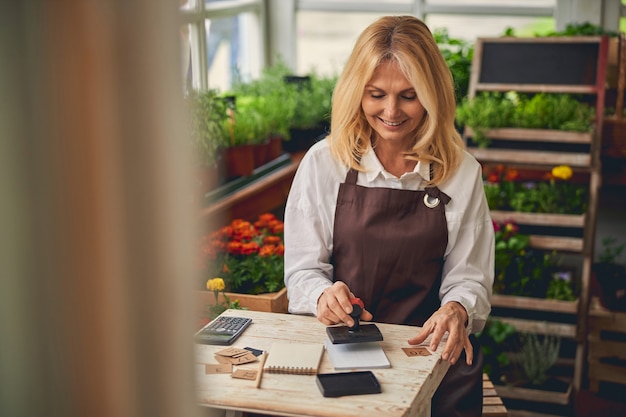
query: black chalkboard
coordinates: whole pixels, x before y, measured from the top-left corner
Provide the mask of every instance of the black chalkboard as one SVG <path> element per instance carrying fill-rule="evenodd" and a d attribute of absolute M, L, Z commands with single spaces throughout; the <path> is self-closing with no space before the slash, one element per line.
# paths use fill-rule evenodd
<path fill-rule="evenodd" d="M 547 42 L 544 38 L 541 42 L 499 41 L 493 41 L 483 40 L 479 83 L 510 84 L 542 84 L 565 85 L 595 85 L 600 44 L 587 42 Z"/>

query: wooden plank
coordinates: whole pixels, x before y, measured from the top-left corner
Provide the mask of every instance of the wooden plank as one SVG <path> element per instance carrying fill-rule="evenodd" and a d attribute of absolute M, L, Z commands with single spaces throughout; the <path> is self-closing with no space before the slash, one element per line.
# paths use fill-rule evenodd
<path fill-rule="evenodd" d="M 553 236 L 547 236 L 531 235 L 529 238 L 529 243 L 534 249 L 557 250 L 578 253 L 582 253 L 584 248 L 584 242 L 582 238 L 557 237 Z"/>
<path fill-rule="evenodd" d="M 626 360 L 626 342 L 613 341 L 605 338 L 603 339 L 592 334 L 588 337 L 589 347 L 589 351 L 588 356 L 590 360 L 609 358 L 617 358 L 621 360 Z M 626 373 L 626 367 L 622 367 L 622 372 Z"/>
<path fill-rule="evenodd" d="M 594 380 L 610 382 L 622 384 L 626 384 L 626 367 L 612 365 L 593 360 L 589 362 L 589 366 L 588 375 L 590 380 L 592 379 Z"/>
<path fill-rule="evenodd" d="M 593 297 L 590 302 L 589 315 L 590 329 L 601 330 L 607 330 L 626 333 L 626 312 L 611 311 L 602 306 L 598 297 Z"/>
<path fill-rule="evenodd" d="M 485 417 L 505 417 L 509 416 L 508 411 L 504 405 L 493 405 L 483 404 L 483 409 L 482 416 Z"/>
<path fill-rule="evenodd" d="M 536 164 L 548 166 L 561 165 L 567 165 L 575 167 L 591 167 L 591 156 L 586 153 L 566 153 L 543 151 L 504 150 L 486 148 L 486 149 L 471 147 L 468 146 L 467 150 L 477 159 L 484 162 L 507 163 L 517 163 Z"/>
<path fill-rule="evenodd" d="M 502 399 L 503 398 L 525 400 L 537 402 L 543 402 L 553 404 L 567 405 L 570 403 L 572 390 L 572 385 L 570 384 L 566 392 L 557 392 L 534 389 L 524 388 L 502 385 L 496 386 L 496 390 Z"/>
<path fill-rule="evenodd" d="M 577 227 L 583 228 L 585 224 L 585 214 L 576 215 L 570 214 L 531 213 L 511 211 L 506 211 L 492 210 L 490 213 L 493 221 L 502 223 L 508 221 L 512 221 L 518 224 L 544 226 Z"/>
<path fill-rule="evenodd" d="M 563 313 L 577 314 L 578 310 L 578 300 L 572 301 L 552 300 L 517 296 L 494 294 L 491 301 L 492 306 L 497 307 L 522 309 L 540 311 L 545 311 Z"/>
<path fill-rule="evenodd" d="M 483 132 L 485 137 L 493 139 L 518 141 L 537 142 L 575 143 L 582 144 L 590 144 L 593 140 L 593 133 L 581 132 L 565 131 L 550 129 L 533 129 L 511 128 L 496 128 L 494 129 L 489 129 Z M 475 133 L 472 128 L 466 126 L 464 135 L 467 137 L 475 137 Z"/>
<path fill-rule="evenodd" d="M 504 84 L 488 83 L 478 83 L 475 89 L 482 91 L 507 92 L 512 90 L 522 92 L 537 92 L 554 93 L 593 94 L 598 92 L 595 86 L 565 85 L 532 84 L 512 84 L 508 83 Z"/>
<path fill-rule="evenodd" d="M 530 320 L 505 317 L 496 317 L 499 321 L 510 324 L 519 332 L 542 334 L 549 334 L 574 339 L 576 336 L 576 325 L 574 324 L 557 323 L 551 322 Z"/>
<path fill-rule="evenodd" d="M 562 417 L 562 415 L 556 415 L 537 412 L 524 410 L 509 410 L 509 417 Z"/>
<path fill-rule="evenodd" d="M 291 155 L 291 163 L 242 189 L 202 209 L 200 217 L 209 221 L 218 221 L 221 223 L 227 222 L 235 218 L 251 219 L 264 212 L 271 211 L 283 204 L 286 200 L 296 171 L 301 159 L 301 155 Z"/>

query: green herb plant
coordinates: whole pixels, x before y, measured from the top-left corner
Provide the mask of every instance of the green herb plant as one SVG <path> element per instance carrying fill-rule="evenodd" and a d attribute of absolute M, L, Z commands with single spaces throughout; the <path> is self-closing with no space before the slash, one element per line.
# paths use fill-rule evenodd
<path fill-rule="evenodd" d="M 521 369 L 526 380 L 531 384 L 536 386 L 540 386 L 546 382 L 548 378 L 548 371 L 555 363 L 558 358 L 560 352 L 561 340 L 560 336 L 546 332 L 545 336 L 532 333 L 520 333 L 519 336 L 521 343 L 520 357 L 512 356 L 513 360 Z"/>
<path fill-rule="evenodd" d="M 451 72 L 455 85 L 455 98 L 457 104 L 461 102 L 462 98 L 466 96 L 468 91 L 471 72 L 471 65 L 473 57 L 474 49 L 473 43 L 464 40 L 459 38 L 453 38 L 449 36 L 447 29 L 437 29 L 433 31 L 433 36 L 445 60 L 447 65 Z"/>
<path fill-rule="evenodd" d="M 219 158 L 219 153 L 227 144 L 224 140 L 222 129 L 223 124 L 227 117 L 226 104 L 220 97 L 216 90 L 210 90 L 202 92 L 191 90 L 187 95 L 186 99 L 191 111 L 191 117 L 190 136 L 192 140 L 192 146 L 200 164 L 209 167 L 214 166 Z"/>
<path fill-rule="evenodd" d="M 504 370 L 510 365 L 511 361 L 507 353 L 513 348 L 515 341 L 516 330 L 514 326 L 493 318 L 489 318 L 483 330 L 476 335 L 480 342 L 482 351 L 484 356 L 483 372 L 489 375 L 492 381 L 500 381 Z"/>
<path fill-rule="evenodd" d="M 591 131 L 593 126 L 594 111 L 592 107 L 570 94 L 541 93 L 535 94 L 522 94 L 512 91 L 507 93 L 493 92 L 482 92 L 473 98 L 465 97 L 457 108 L 456 113 L 457 124 L 471 127 L 475 133 L 473 140 L 480 148 L 487 148 L 491 142 L 485 134 L 488 129 L 508 127 L 513 128 L 546 129 L 553 129 L 566 131 L 587 132 Z"/>

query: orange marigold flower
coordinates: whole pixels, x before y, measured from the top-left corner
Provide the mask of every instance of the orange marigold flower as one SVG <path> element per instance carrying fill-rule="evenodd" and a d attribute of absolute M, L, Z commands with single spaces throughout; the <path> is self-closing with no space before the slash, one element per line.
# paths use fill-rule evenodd
<path fill-rule="evenodd" d="M 276 248 L 276 252 L 274 252 L 278 255 L 284 255 L 284 245 L 282 244 L 278 244 Z"/>
<path fill-rule="evenodd" d="M 276 245 L 280 243 L 281 239 L 279 236 L 275 236 L 271 235 L 273 236 L 266 236 L 263 240 L 263 244 L 268 245 Z"/>
<path fill-rule="evenodd" d="M 248 255 L 253 254 L 258 252 L 260 248 L 259 244 L 255 242 L 249 242 L 247 243 L 243 243 L 241 249 L 241 254 L 244 255 Z"/>
<path fill-rule="evenodd" d="M 285 232 L 284 231 L 284 223 L 280 221 L 277 221 L 273 223 L 270 228 L 272 232 L 273 233 L 277 234 Z"/>
<path fill-rule="evenodd" d="M 266 245 L 262 246 L 259 250 L 259 256 L 264 257 L 271 256 L 275 254 L 276 250 L 276 246 L 269 244 L 271 245 Z"/>
<path fill-rule="evenodd" d="M 232 241 L 234 242 L 229 242 L 227 245 L 227 252 L 230 254 L 236 255 L 244 253 L 243 252 L 243 248 L 244 244 L 240 242 L 236 241 Z"/>
<path fill-rule="evenodd" d="M 261 222 L 268 223 L 271 221 L 276 219 L 275 215 L 274 215 L 270 213 L 264 213 L 259 216 L 259 219 Z"/>
<path fill-rule="evenodd" d="M 242 219 L 235 219 L 231 221 L 231 226 L 235 229 L 237 229 L 243 227 L 248 227 L 250 223 L 249 222 Z"/>
<path fill-rule="evenodd" d="M 226 273 L 230 273 L 230 269 L 227 264 L 223 264 L 222 268 L 222 272 Z"/>
<path fill-rule="evenodd" d="M 511 169 L 507 171 L 505 178 L 508 181 L 513 181 L 519 177 L 519 173 L 518 170 L 514 169 Z"/>
<path fill-rule="evenodd" d="M 499 181 L 499 177 L 498 173 L 494 172 L 491 172 L 487 177 L 487 182 L 494 183 L 498 183 Z"/>

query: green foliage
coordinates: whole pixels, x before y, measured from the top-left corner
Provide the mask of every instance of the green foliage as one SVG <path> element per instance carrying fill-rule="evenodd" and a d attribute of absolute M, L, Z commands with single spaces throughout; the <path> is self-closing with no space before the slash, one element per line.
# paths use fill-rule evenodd
<path fill-rule="evenodd" d="M 284 264 L 284 256 L 274 255 L 263 257 L 255 254 L 246 256 L 235 256 L 229 255 L 224 258 L 224 264 L 228 266 L 230 272 L 223 274 L 228 283 L 230 291 L 249 294 L 258 294 L 278 291 L 284 287 L 284 280 L 283 276 Z"/>
<path fill-rule="evenodd" d="M 539 182 L 533 182 L 515 183 L 509 198 L 510 205 L 513 210 L 523 212 L 567 214 L 581 214 L 585 212 L 587 207 L 587 189 L 583 186 L 551 179 L 551 180 Z"/>
<path fill-rule="evenodd" d="M 506 353 L 512 346 L 516 332 L 515 327 L 510 324 L 491 318 L 489 318 L 483 330 L 476 335 L 480 342 L 482 351 L 484 356 L 484 362 L 483 371 L 489 375 L 492 380 L 499 380 L 503 370 L 510 364 L 510 359 Z"/>
<path fill-rule="evenodd" d="M 465 97 L 457 108 L 456 115 L 457 123 L 471 127 L 476 135 L 474 140 L 479 147 L 488 147 L 490 142 L 485 136 L 485 131 L 494 128 L 508 127 L 540 129 L 552 129 L 568 131 L 587 132 L 592 130 L 594 114 L 593 108 L 568 94 L 552 94 L 548 93 L 528 94 L 521 94 L 514 92 L 501 93 L 497 92 L 482 92 L 472 99 Z"/>
<path fill-rule="evenodd" d="M 564 30 L 560 31 L 549 32 L 546 36 L 596 36 L 607 35 L 613 37 L 619 36 L 618 32 L 606 30 L 606 29 L 599 25 L 595 25 L 591 23 L 587 22 L 581 23 L 572 23 L 568 24 Z"/>
<path fill-rule="evenodd" d="M 296 106 L 295 96 L 292 93 L 288 85 L 284 82 L 284 77 L 290 73 L 289 69 L 281 60 L 276 65 L 265 67 L 260 78 L 247 83 L 239 83 L 234 85 L 231 92 L 236 96 L 248 96 L 259 97 L 263 99 L 263 105 L 256 109 L 264 120 L 271 134 L 281 135 L 284 139 L 289 139 L 289 128 L 293 122 Z"/>
<path fill-rule="evenodd" d="M 241 95 L 236 97 L 236 102 L 232 118 L 226 118 L 222 124 L 222 134 L 226 143 L 230 146 L 235 146 L 249 144 L 260 143 L 267 139 L 270 133 L 268 121 L 263 115 L 266 104 L 266 98 L 258 96 L 247 96 Z"/>
<path fill-rule="evenodd" d="M 624 244 L 617 245 L 617 238 L 609 236 L 602 239 L 602 250 L 599 254 L 598 261 L 604 263 L 616 263 L 622 252 L 624 248 Z"/>
<path fill-rule="evenodd" d="M 336 81 L 336 77 L 323 77 L 313 73 L 301 78 L 301 82 L 287 82 L 292 71 L 281 60 L 277 64 L 265 68 L 260 78 L 247 83 L 239 83 L 234 85 L 231 93 L 237 97 L 237 104 L 241 95 L 262 98 L 263 105 L 255 110 L 262 116 L 271 133 L 279 134 L 288 140 L 290 136 L 290 128 L 310 128 L 319 126 L 323 122 L 329 120 L 331 108 L 332 94 Z"/>
<path fill-rule="evenodd" d="M 588 22 L 580 23 L 569 23 L 564 30 L 558 31 L 554 31 L 554 18 L 542 18 L 536 20 L 530 27 L 517 30 L 509 27 L 504 31 L 503 35 L 506 36 L 531 37 L 556 36 L 594 36 L 607 35 L 613 37 L 618 36 L 618 33 L 614 31 L 608 31 L 601 26 L 592 24 Z"/>
<path fill-rule="evenodd" d="M 548 378 L 547 372 L 555 363 L 559 355 L 561 342 L 560 336 L 549 334 L 543 335 L 539 335 L 532 333 L 522 333 L 518 335 L 522 344 L 519 359 L 515 359 L 516 363 L 521 369 L 526 379 L 533 385 L 542 385 Z"/>
<path fill-rule="evenodd" d="M 287 83 L 289 95 L 295 98 L 295 108 L 294 117 L 290 127 L 300 129 L 308 129 L 318 127 L 324 122 L 330 120 L 331 107 L 333 90 L 336 83 L 336 77 L 322 77 L 313 72 L 297 82 Z"/>
<path fill-rule="evenodd" d="M 510 210 L 531 213 L 581 214 L 586 212 L 588 203 L 588 190 L 585 186 L 570 182 L 566 179 L 559 178 L 551 172 L 544 174 L 544 179 L 537 181 L 530 181 L 520 178 L 516 169 L 506 169 L 503 165 L 499 165 L 496 169 L 486 174 L 484 188 L 490 210 Z M 561 167 L 572 171 L 568 166 L 558 166 L 553 168 L 554 172 Z"/>
<path fill-rule="evenodd" d="M 495 240 L 495 271 L 493 293 L 541 298 L 548 298 L 549 295 L 561 297 L 565 290 L 561 289 L 557 295 L 555 287 L 549 294 L 548 289 L 554 278 L 552 274 L 559 264 L 559 259 L 556 251 L 546 251 L 536 250 L 530 247 L 530 237 L 519 232 L 519 227 L 512 222 L 508 222 L 502 225 L 494 222 Z M 570 282 L 552 284 L 555 285 L 571 285 Z"/>
<path fill-rule="evenodd" d="M 546 293 L 546 298 L 550 299 L 566 301 L 572 301 L 576 299 L 574 292 L 572 288 L 571 279 L 571 275 L 563 273 L 554 273 L 550 281 Z"/>
<path fill-rule="evenodd" d="M 226 145 L 222 132 L 222 126 L 226 118 L 226 104 L 219 96 L 217 90 L 211 90 L 202 92 L 198 92 L 191 90 L 186 98 L 191 108 L 191 132 L 192 146 L 202 165 L 213 166 L 216 162 L 219 150 Z"/>
<path fill-rule="evenodd" d="M 445 60 L 447 65 L 451 72 L 455 85 L 455 96 L 457 104 L 461 102 L 462 98 L 466 96 L 468 91 L 470 75 L 471 75 L 471 66 L 474 50 L 473 43 L 460 39 L 450 37 L 448 33 L 447 29 L 438 29 L 433 32 L 434 38 Z"/>

